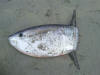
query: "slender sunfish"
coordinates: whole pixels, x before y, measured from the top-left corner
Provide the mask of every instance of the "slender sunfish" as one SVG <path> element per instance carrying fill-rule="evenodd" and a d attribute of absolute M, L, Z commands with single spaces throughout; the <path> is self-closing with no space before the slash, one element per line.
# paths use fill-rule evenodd
<path fill-rule="evenodd" d="M 62 55 L 69 54 L 69 56 L 73 59 L 74 63 L 78 69 L 80 69 L 76 55 L 76 51 L 78 43 L 79 35 L 78 28 L 76 24 L 76 10 L 74 10 L 73 13 L 72 18 L 69 24 L 51 24 L 41 25 L 35 26 L 28 28 L 24 29 L 9 36 L 9 38 L 8 38 L 11 45 L 17 49 L 19 51 L 27 55 L 37 57 L 53 57 Z"/>

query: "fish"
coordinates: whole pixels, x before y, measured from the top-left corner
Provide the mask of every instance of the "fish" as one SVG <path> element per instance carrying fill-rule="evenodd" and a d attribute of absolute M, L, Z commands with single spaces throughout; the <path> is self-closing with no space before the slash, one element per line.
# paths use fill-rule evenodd
<path fill-rule="evenodd" d="M 51 24 L 39 25 L 27 28 L 19 31 L 15 33 L 10 35 L 8 38 L 10 44 L 19 51 L 24 54 L 35 57 L 53 57 L 62 55 L 69 54 L 70 58 L 74 61 L 74 63 L 77 68 L 77 69 L 81 69 L 80 68 L 78 61 L 76 52 L 78 44 L 79 38 L 79 32 L 76 22 L 76 10 L 73 10 L 73 13 L 72 18 L 69 24 Z"/>

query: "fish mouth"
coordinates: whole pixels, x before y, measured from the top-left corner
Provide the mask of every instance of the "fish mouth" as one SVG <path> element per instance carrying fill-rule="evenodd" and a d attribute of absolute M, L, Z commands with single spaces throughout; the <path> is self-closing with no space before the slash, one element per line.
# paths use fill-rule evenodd
<path fill-rule="evenodd" d="M 14 33 L 8 36 L 8 40 L 11 45 L 11 40 L 13 37 L 14 36 L 19 32 L 15 33 Z"/>
<path fill-rule="evenodd" d="M 8 36 L 9 43 L 10 42 L 11 42 L 12 37 L 16 34 L 12 34 Z"/>
<path fill-rule="evenodd" d="M 10 35 L 9 34 L 8 39 L 13 36 L 15 35 L 15 33 Z"/>
<path fill-rule="evenodd" d="M 8 37 L 8 41 L 10 45 L 12 45 L 11 41 L 11 37 L 14 35 L 9 35 Z"/>

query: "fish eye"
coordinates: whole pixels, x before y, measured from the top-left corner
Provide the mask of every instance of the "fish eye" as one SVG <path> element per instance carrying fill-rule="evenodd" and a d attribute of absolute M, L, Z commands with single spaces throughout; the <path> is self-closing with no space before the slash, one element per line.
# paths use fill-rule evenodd
<path fill-rule="evenodd" d="M 24 35 L 21 33 L 20 32 L 19 37 L 22 37 Z"/>

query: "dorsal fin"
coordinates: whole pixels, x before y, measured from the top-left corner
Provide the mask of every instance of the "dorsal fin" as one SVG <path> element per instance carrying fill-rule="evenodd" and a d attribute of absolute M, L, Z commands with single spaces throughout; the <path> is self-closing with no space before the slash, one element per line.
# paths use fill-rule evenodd
<path fill-rule="evenodd" d="M 76 28 L 76 10 L 74 8 L 72 18 L 69 25 L 71 26 L 75 26 Z"/>

